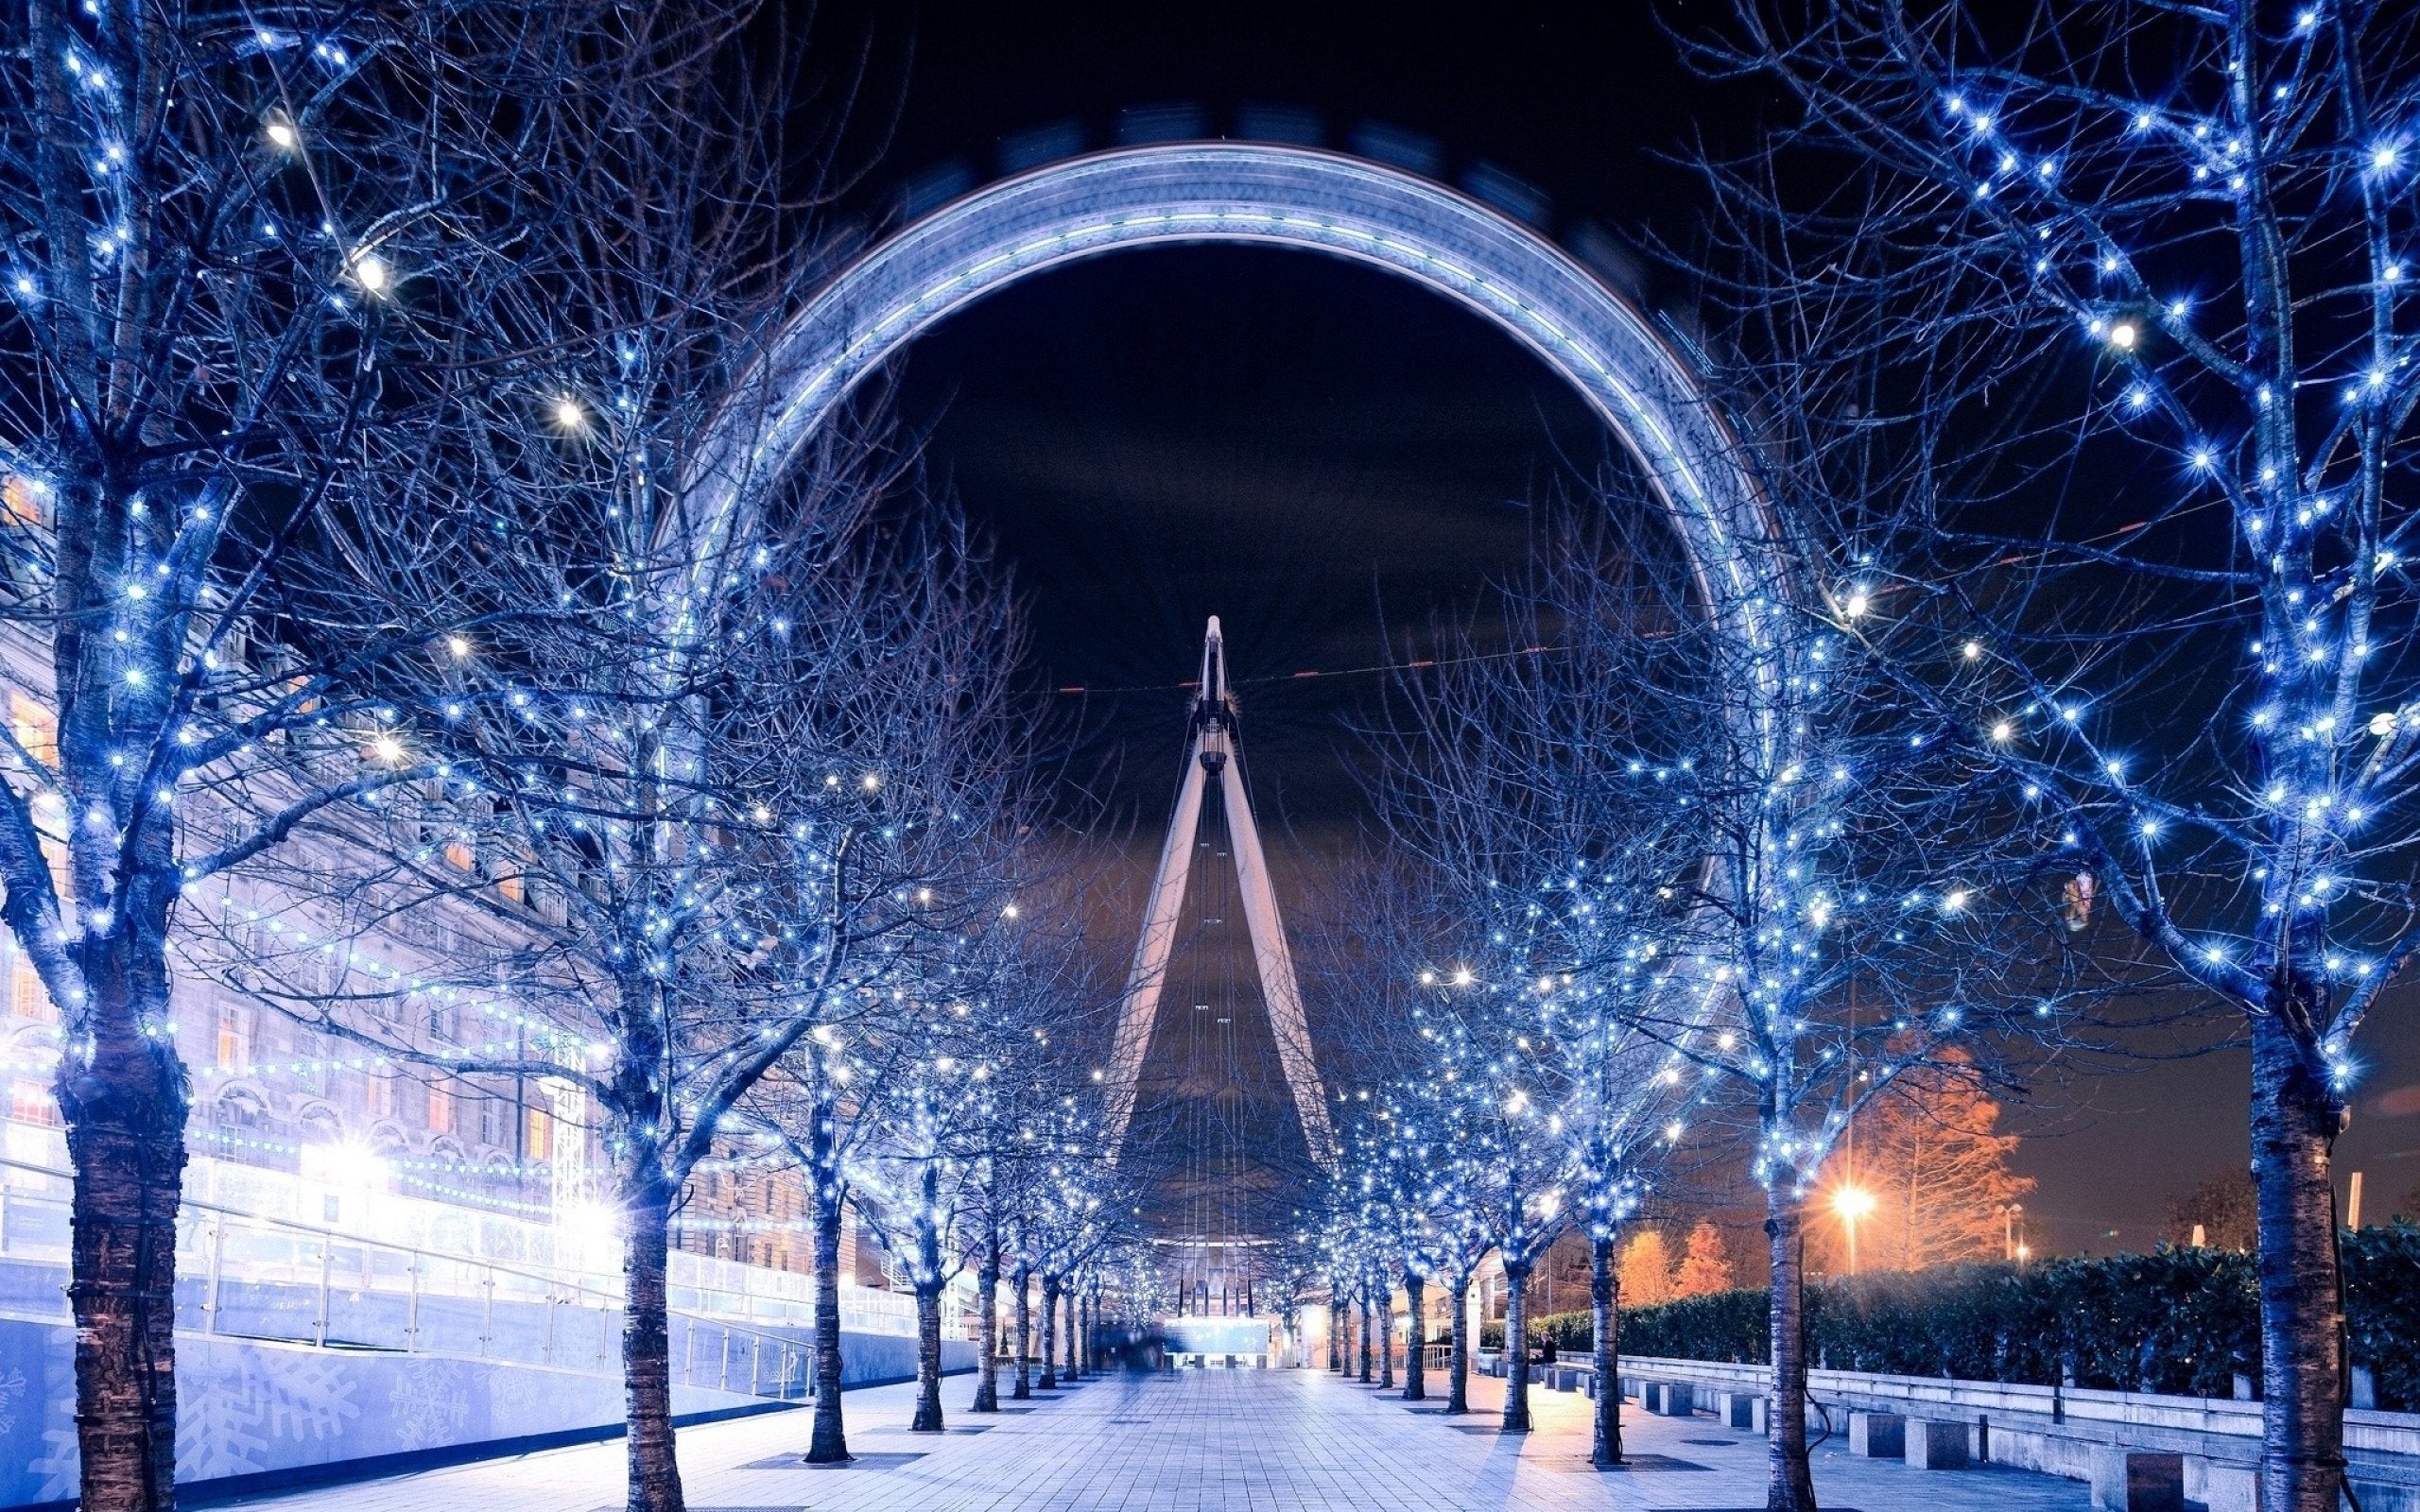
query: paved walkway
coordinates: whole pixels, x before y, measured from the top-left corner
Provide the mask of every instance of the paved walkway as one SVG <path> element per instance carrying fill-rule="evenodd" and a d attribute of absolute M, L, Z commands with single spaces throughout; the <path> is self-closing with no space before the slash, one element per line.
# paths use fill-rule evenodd
<path fill-rule="evenodd" d="M 1249 1508 L 1256 1512 L 1361 1508 L 1404 1512 L 1608 1508 L 1637 1512 L 1762 1509 L 1762 1441 L 1701 1419 L 1673 1421 L 1625 1410 L 1626 1449 L 1642 1462 L 1628 1472 L 1598 1472 L 1586 1464 L 1588 1401 L 1576 1394 L 1533 1393 L 1538 1432 L 1501 1437 L 1485 1411 L 1457 1419 L 1316 1370 L 1208 1371 L 1171 1376 L 1099 1378 L 994 1418 L 962 1413 L 972 1378 L 954 1378 L 944 1386 L 952 1431 L 941 1436 L 908 1434 L 909 1387 L 853 1391 L 848 1400 L 853 1467 L 813 1469 L 795 1464 L 809 1431 L 805 1412 L 787 1412 L 683 1430 L 679 1445 L 691 1512 L 1076 1512 Z M 594 1512 L 622 1505 L 623 1446 L 617 1441 L 253 1501 L 281 1512 Z M 2084 1486 L 2007 1468 L 1926 1473 L 1893 1462 L 1857 1462 L 1830 1444 L 1814 1454 L 1818 1494 L 1832 1512 L 2086 1512 Z M 1474 1381 L 1474 1406 L 1499 1404 L 1502 1383 Z"/>

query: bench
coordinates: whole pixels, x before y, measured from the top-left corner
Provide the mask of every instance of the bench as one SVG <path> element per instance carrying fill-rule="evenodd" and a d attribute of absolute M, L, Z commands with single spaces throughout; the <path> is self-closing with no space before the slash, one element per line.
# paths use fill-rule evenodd
<path fill-rule="evenodd" d="M 2104 1512 L 2183 1512 L 2184 1456 L 2177 1452 L 2144 1452 L 2112 1448 L 2096 1448 L 2091 1458 L 2091 1502 Z"/>
<path fill-rule="evenodd" d="M 1928 1419 L 1909 1419 L 1904 1426 L 1904 1452 L 1906 1462 L 1910 1469 L 1944 1470 L 1967 1469 L 1971 1462 L 1969 1425 L 1962 1421 Z"/>
<path fill-rule="evenodd" d="M 1877 1412 L 1851 1412 L 1847 1435 L 1848 1452 L 1855 1457 L 1876 1458 L 1901 1458 L 1905 1456 L 1907 1420 L 1902 1415 Z"/>
<path fill-rule="evenodd" d="M 1761 1435 L 1769 1433 L 1769 1400 L 1761 1394 L 1733 1390 L 1718 1390 L 1712 1395 L 1712 1407 L 1715 1417 L 1727 1427 Z"/>

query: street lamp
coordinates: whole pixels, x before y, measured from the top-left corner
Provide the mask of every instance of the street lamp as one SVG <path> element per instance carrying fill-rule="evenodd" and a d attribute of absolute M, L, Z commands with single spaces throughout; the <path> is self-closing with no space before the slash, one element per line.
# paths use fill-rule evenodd
<path fill-rule="evenodd" d="M 2011 1201 L 2000 1206 L 2004 1220 L 2004 1258 L 2014 1262 L 2020 1258 L 2020 1248 L 2016 1235 L 2016 1227 L 2023 1211 L 2022 1203 Z"/>
<path fill-rule="evenodd" d="M 1842 1185 L 1835 1190 L 1831 1201 L 1832 1209 L 1843 1223 L 1847 1244 L 1848 1271 L 1852 1276 L 1858 1274 L 1857 1225 L 1858 1220 L 1872 1212 L 1876 1205 L 1876 1198 L 1870 1191 L 1857 1185 Z"/>

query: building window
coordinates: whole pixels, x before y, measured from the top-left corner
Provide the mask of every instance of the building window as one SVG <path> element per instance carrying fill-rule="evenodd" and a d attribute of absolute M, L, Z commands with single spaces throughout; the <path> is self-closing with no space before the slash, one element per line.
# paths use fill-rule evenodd
<path fill-rule="evenodd" d="M 253 1049 L 253 1009 L 237 1005 L 220 1004 L 216 1017 L 216 1063 L 220 1070 L 234 1070 L 251 1064 Z"/>
<path fill-rule="evenodd" d="M 12 472 L 0 480 L 0 520 L 9 526 L 22 530 L 40 530 L 48 524 L 48 488 L 30 475 Z"/>
<path fill-rule="evenodd" d="M 441 1080 L 434 1080 L 427 1087 L 426 1116 L 426 1127 L 433 1134 L 450 1134 L 455 1128 L 455 1097 L 449 1087 Z"/>
<path fill-rule="evenodd" d="M 56 1126 L 62 1123 L 51 1087 L 42 1082 L 30 1079 L 17 1079 L 10 1084 L 9 1117 L 19 1123 Z"/>
<path fill-rule="evenodd" d="M 263 1128 L 267 1121 L 267 1110 L 258 1098 L 249 1091 L 238 1090 L 224 1093 L 213 1106 L 213 1126 L 230 1134 L 239 1136 Z"/>
<path fill-rule="evenodd" d="M 11 1013 L 15 1018 L 51 1022 L 56 1017 L 55 1007 L 32 962 L 20 954 L 12 958 L 9 978 L 9 994 Z"/>
<path fill-rule="evenodd" d="M 525 1124 L 525 1160 L 543 1162 L 550 1158 L 552 1118 L 544 1110 L 534 1106 L 526 1109 Z"/>
<path fill-rule="evenodd" d="M 9 713 L 13 735 L 18 745 L 37 761 L 55 768 L 59 759 L 57 720 L 54 712 L 40 701 L 24 694 L 12 692 L 9 696 Z"/>

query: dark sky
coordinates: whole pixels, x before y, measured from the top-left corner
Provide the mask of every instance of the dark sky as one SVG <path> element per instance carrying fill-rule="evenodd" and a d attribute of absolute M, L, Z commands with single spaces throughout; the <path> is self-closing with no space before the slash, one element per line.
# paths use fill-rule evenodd
<path fill-rule="evenodd" d="M 1039 667 L 1065 713 L 1080 713 L 1088 737 L 1077 766 L 1119 760 L 1116 808 L 1156 825 L 1171 796 L 1186 699 L 1173 685 L 1196 676 L 1206 618 L 1219 614 L 1247 723 L 1244 738 L 1265 826 L 1320 833 L 1351 826 L 1360 815 L 1345 719 L 1377 694 L 1380 678 L 1352 673 L 1386 661 L 1387 622 L 1411 634 L 1431 612 L 1464 605 L 1524 557 L 1531 499 L 1603 454 L 1603 432 L 1570 389 L 1489 325 L 1401 280 L 1310 253 L 1205 247 L 1128 252 L 1028 280 L 935 331 L 910 353 L 898 401 L 910 425 L 927 431 L 930 464 L 1002 542 L 1029 605 Z"/>
<path fill-rule="evenodd" d="M 1028 281 L 956 318 L 916 344 L 904 367 L 903 411 L 976 518 L 997 533 L 1033 608 L 1038 674 L 1083 687 L 1084 759 L 1119 765 L 1118 800 L 1155 840 L 1179 758 L 1181 702 L 1163 688 L 1193 675 L 1204 616 L 1221 615 L 1244 694 L 1253 786 L 1283 870 L 1356 817 L 1340 721 L 1372 679 L 1292 679 L 1382 661 L 1378 603 L 1399 626 L 1471 596 L 1521 556 L 1527 502 L 1605 443 L 1587 413 L 1535 362 L 1478 319 L 1384 275 L 1301 253 L 1214 248 L 1126 252 Z M 1090 6 L 842 0 L 819 12 L 827 58 L 852 47 L 865 60 L 856 149 L 863 173 L 841 213 L 879 219 L 903 181 L 954 163 L 978 181 L 995 175 L 1002 139 L 1059 125 L 1091 146 L 1112 142 L 1122 108 L 1196 104 L 1217 130 L 1241 103 L 1269 102 L 1314 111 L 1335 143 L 1373 120 L 1435 138 L 1451 178 L 1482 159 L 1550 193 L 1556 234 L 1589 221 L 1685 246 L 1696 198 L 1687 174 L 1662 161 L 1702 133 L 1741 141 L 1759 102 L 1685 78 L 1644 6 L 1617 3 L 1430 8 L 1325 3 Z M 2017 1163 L 2042 1185 L 2028 1204 L 2037 1248 L 2130 1247 L 2150 1243 L 2168 1195 L 2245 1161 L 2242 1059 L 2221 1055 L 2043 1091 L 2048 1108 L 2011 1116 L 2030 1134 Z M 2420 1185 L 2420 1048 L 2377 1038 L 2368 1087 L 2339 1153 L 2344 1169 L 2368 1169 L 2371 1212 Z M 1680 280 L 1654 278 L 1655 298 L 1685 296 Z"/>

